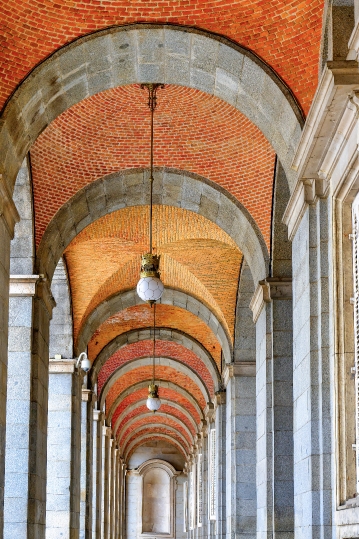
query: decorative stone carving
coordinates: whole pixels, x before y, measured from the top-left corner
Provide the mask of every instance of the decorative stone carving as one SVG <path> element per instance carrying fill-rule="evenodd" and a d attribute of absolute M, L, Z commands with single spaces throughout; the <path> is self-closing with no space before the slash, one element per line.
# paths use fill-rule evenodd
<path fill-rule="evenodd" d="M 34 296 L 36 292 L 36 285 L 40 278 L 40 275 L 10 275 L 9 297 L 15 297 Z"/>

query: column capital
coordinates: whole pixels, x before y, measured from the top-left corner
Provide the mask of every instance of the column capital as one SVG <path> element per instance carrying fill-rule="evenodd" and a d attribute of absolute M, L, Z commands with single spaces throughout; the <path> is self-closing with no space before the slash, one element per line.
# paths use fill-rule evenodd
<path fill-rule="evenodd" d="M 248 376 L 256 376 L 256 365 L 255 361 L 244 361 L 240 362 L 237 362 L 225 365 L 222 375 L 223 383 L 226 388 L 230 379 L 234 377 L 241 376 L 247 377 Z"/>
<path fill-rule="evenodd" d="M 93 420 L 101 422 L 104 416 L 103 412 L 99 410 L 93 410 Z"/>
<path fill-rule="evenodd" d="M 282 222 L 288 227 L 288 237 L 290 241 L 292 241 L 300 223 L 306 209 L 308 205 L 312 205 L 316 203 L 318 199 L 326 198 L 329 193 L 329 182 L 320 171 L 317 178 L 302 178 L 297 184 L 291 196 L 283 216 Z"/>
<path fill-rule="evenodd" d="M 207 437 L 208 433 L 208 423 L 207 421 L 202 419 L 199 424 L 198 427 L 198 431 L 203 441 L 203 438 Z"/>
<path fill-rule="evenodd" d="M 226 390 L 224 389 L 222 389 L 215 392 L 214 403 L 214 413 L 218 407 L 226 403 Z"/>
<path fill-rule="evenodd" d="M 76 359 L 66 359 L 50 358 L 49 361 L 49 373 L 52 374 L 73 374 L 76 370 Z"/>
<path fill-rule="evenodd" d="M 267 277 L 265 280 L 259 281 L 258 285 L 249 305 L 253 313 L 253 321 L 256 323 L 262 311 L 265 304 L 270 302 L 274 299 L 280 299 L 287 300 L 292 299 L 292 278 L 288 277 L 282 277 L 278 278 L 274 277 Z"/>
<path fill-rule="evenodd" d="M 40 278 L 40 275 L 10 275 L 9 292 L 9 297 L 31 297 L 35 295 L 36 291 L 36 285 Z"/>
<path fill-rule="evenodd" d="M 8 231 L 10 238 L 13 239 L 14 235 L 14 231 L 15 225 L 20 219 L 20 217 L 4 179 L 1 173 L 0 176 L 0 218 L 2 218 Z"/>
<path fill-rule="evenodd" d="M 110 439 L 112 435 L 112 431 L 111 427 L 105 426 L 104 424 L 103 429 L 103 435 L 109 437 Z"/>
<path fill-rule="evenodd" d="M 208 402 L 204 410 L 204 414 L 206 421 L 207 424 L 213 422 L 214 420 L 214 405 L 212 402 Z"/>
<path fill-rule="evenodd" d="M 88 389 L 82 389 L 82 393 L 81 398 L 83 402 L 93 402 L 96 400 L 96 396 L 94 392 L 92 390 Z"/>

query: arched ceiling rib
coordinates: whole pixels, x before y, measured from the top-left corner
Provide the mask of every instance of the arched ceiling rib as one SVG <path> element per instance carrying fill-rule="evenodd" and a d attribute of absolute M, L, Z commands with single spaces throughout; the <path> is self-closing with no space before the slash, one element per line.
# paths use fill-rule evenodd
<path fill-rule="evenodd" d="M 190 367 L 201 377 L 212 397 L 213 397 L 215 388 L 215 382 L 217 379 L 217 373 L 209 371 L 207 367 L 199 357 L 191 351 L 176 343 L 156 340 L 156 358 L 163 357 L 175 359 Z M 135 360 L 135 359 L 148 357 L 150 362 L 153 349 L 153 341 L 147 340 L 137 342 L 120 349 L 108 360 L 100 371 L 98 377 L 98 394 L 100 394 L 106 383 L 121 366 L 126 364 L 126 362 Z"/>
<path fill-rule="evenodd" d="M 128 445 L 127 450 L 123 455 L 124 455 L 126 461 L 128 462 L 132 454 L 138 447 L 147 442 L 152 441 L 161 441 L 163 440 L 173 445 L 179 450 L 186 460 L 188 456 L 183 446 L 176 440 L 170 436 L 166 434 L 151 432 L 153 433 L 147 433 L 137 437 L 137 438 Z"/>
<path fill-rule="evenodd" d="M 154 165 L 159 166 L 171 166 L 199 174 L 221 185 L 246 207 L 258 224 L 268 245 L 270 229 L 271 201 L 275 153 L 259 129 L 239 111 L 219 98 L 194 89 L 167 84 L 164 90 L 159 91 L 155 120 Z M 136 84 L 109 90 L 95 95 L 73 106 L 53 121 L 38 138 L 31 150 L 36 220 L 37 245 L 47 225 L 58 209 L 81 188 L 98 178 L 119 170 L 149 166 L 149 113 L 146 94 Z M 177 187 L 174 183 L 171 187 L 173 194 Z M 46 192 L 42 188 L 46 182 Z"/>
<path fill-rule="evenodd" d="M 177 430 L 186 440 L 190 447 L 194 442 L 193 436 L 186 426 L 177 417 L 161 412 L 161 411 L 154 413 L 148 410 L 141 416 L 135 417 L 127 423 L 123 430 L 117 430 L 117 438 L 120 446 L 124 446 L 127 439 L 133 436 L 133 434 L 137 433 L 141 427 L 151 424 L 171 427 Z"/>
<path fill-rule="evenodd" d="M 161 328 L 176 329 L 197 339 L 205 348 L 214 359 L 219 367 L 221 360 L 221 347 L 216 337 L 211 329 L 198 317 L 191 313 L 180 308 L 162 304 L 156 305 L 156 327 Z M 143 304 L 126 309 L 105 321 L 94 334 L 88 346 L 89 353 L 89 357 L 95 358 L 105 346 L 120 334 L 130 330 L 147 328 L 149 329 L 153 327 L 153 311 L 147 304 Z"/>
<path fill-rule="evenodd" d="M 162 396 L 160 411 L 178 417 L 187 427 L 193 436 L 195 436 L 197 432 L 197 425 L 192 417 L 186 408 L 176 402 L 165 399 Z M 113 430 L 115 436 L 124 428 L 128 421 L 135 417 L 149 411 L 146 405 L 147 398 L 136 402 L 127 406 L 117 418 L 115 424 L 113 421 Z"/>

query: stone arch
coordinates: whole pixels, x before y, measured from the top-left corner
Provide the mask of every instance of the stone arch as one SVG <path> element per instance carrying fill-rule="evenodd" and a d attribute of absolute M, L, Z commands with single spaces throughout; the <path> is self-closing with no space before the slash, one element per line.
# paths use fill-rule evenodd
<path fill-rule="evenodd" d="M 153 340 L 147 340 L 145 341 L 139 340 L 117 350 L 104 365 L 100 371 L 97 378 L 97 394 L 100 395 L 103 387 L 107 380 L 115 371 L 115 370 L 129 361 L 146 357 L 152 357 L 153 345 Z M 211 395 L 214 395 L 215 384 L 213 380 L 213 373 L 216 381 L 216 372 L 211 373 L 201 359 L 192 352 L 180 344 L 169 341 L 156 340 L 156 357 L 163 357 L 172 358 L 180 361 L 190 366 L 194 370 L 199 373 L 202 379 L 208 388 Z"/>
<path fill-rule="evenodd" d="M 235 337 L 234 342 L 234 361 L 247 361 L 255 363 L 256 359 L 256 342 L 255 325 L 253 321 L 253 313 L 249 306 L 255 290 L 254 284 L 250 270 L 245 261 L 243 261 L 239 282 L 238 295 L 236 309 Z"/>
<path fill-rule="evenodd" d="M 113 430 L 115 437 L 118 429 L 122 422 L 130 413 L 143 405 L 146 405 L 146 399 L 142 399 L 125 408 L 125 409 L 118 417 L 113 427 Z M 194 420 L 192 416 L 190 415 L 185 407 L 175 402 L 171 401 L 167 399 L 161 398 L 161 403 L 166 405 L 166 404 L 184 414 L 185 416 L 191 424 L 195 431 L 197 431 L 197 425 Z"/>
<path fill-rule="evenodd" d="M 50 332 L 49 349 L 50 357 L 54 358 L 55 354 L 59 354 L 64 358 L 73 358 L 73 329 L 72 310 L 70 288 L 65 260 L 61 257 L 56 268 L 52 282 L 51 288 L 53 296 L 56 302 L 56 306 L 53 310 L 53 315 L 50 321 Z"/>
<path fill-rule="evenodd" d="M 261 233 L 255 221 L 241 203 L 215 183 L 195 174 L 164 167 L 155 169 L 155 178 L 156 190 L 159 194 L 156 199 L 157 204 L 180 207 L 202 215 L 216 224 L 230 236 L 242 253 L 250 268 L 255 282 L 265 278 L 268 272 L 268 251 Z M 58 260 L 73 238 L 90 223 L 107 214 L 128 206 L 147 205 L 145 185 L 147 181 L 147 169 L 131 169 L 108 175 L 95 181 L 78 191 L 57 213 L 48 226 L 39 246 L 37 259 L 38 271 L 46 274 L 51 279 Z M 175 200 L 166 195 L 166 187 L 175 177 L 180 195 Z M 211 200 L 211 210 L 208 209 L 207 201 Z"/>
<path fill-rule="evenodd" d="M 179 331 L 169 328 L 160 328 L 156 330 L 156 337 L 158 341 L 162 340 L 176 342 L 194 352 L 203 362 L 212 376 L 216 387 L 220 384 L 221 378 L 216 363 L 209 353 L 200 343 L 190 336 Z M 134 330 L 119 335 L 103 348 L 94 362 L 91 371 L 91 380 L 93 385 L 95 385 L 99 371 L 104 366 L 106 362 L 118 349 L 123 347 L 136 341 L 147 340 L 151 338 L 151 328 L 146 329 Z"/>
<path fill-rule="evenodd" d="M 300 108 L 291 92 L 275 72 L 253 53 L 223 37 L 199 29 L 163 24 L 137 24 L 106 29 L 80 38 L 59 50 L 32 71 L 9 100 L 3 114 L 4 121 L 0 134 L 0 154 L 5 155 L 3 170 L 11 191 L 21 162 L 34 141 L 53 119 L 76 103 L 92 95 L 111 88 L 128 84 L 160 81 L 164 83 L 191 87 L 218 96 L 238 109 L 260 129 L 274 148 L 286 170 L 290 185 L 294 188 L 295 175 L 290 166 L 300 136 L 303 119 Z M 96 63 L 88 62 L 92 57 L 96 57 Z"/>
<path fill-rule="evenodd" d="M 130 443 L 126 453 L 123 452 L 123 448 L 120 448 L 125 461 L 128 461 L 134 450 L 146 441 L 159 439 L 160 440 L 164 440 L 170 443 L 176 447 L 187 460 L 187 453 L 183 446 L 176 440 L 171 437 L 167 435 L 162 433 L 156 434 L 146 434 L 139 436 L 139 438 Z"/>
<path fill-rule="evenodd" d="M 209 308 L 194 297 L 178 290 L 173 290 L 166 287 L 166 294 L 158 303 L 182 307 L 196 315 L 208 325 L 217 338 L 222 348 L 224 356 L 229 363 L 232 355 L 232 345 L 231 340 L 224 327 L 215 315 Z M 85 350 L 87 345 L 97 328 L 110 317 L 123 309 L 144 303 L 138 296 L 135 290 L 130 290 L 119 294 L 115 295 L 106 300 L 93 310 L 85 322 L 79 334 L 78 339 L 77 350 Z"/>
<path fill-rule="evenodd" d="M 126 447 L 132 442 L 133 438 L 137 439 L 143 431 L 148 432 L 149 429 L 154 429 L 152 434 L 161 433 L 164 429 L 164 434 L 171 433 L 173 434 L 173 438 L 181 440 L 187 452 L 189 452 L 191 448 L 190 444 L 182 434 L 174 428 L 164 424 L 154 423 L 149 422 L 147 425 L 141 426 L 138 430 L 137 428 L 135 433 L 130 433 L 122 443 L 122 447 L 126 452 Z"/>
<path fill-rule="evenodd" d="M 177 360 L 170 358 L 158 357 L 160 358 L 156 358 L 156 366 L 158 367 L 162 366 L 171 367 L 180 373 L 187 375 L 199 388 L 204 398 L 205 402 L 211 401 L 211 396 L 209 390 L 196 371 L 195 371 L 188 366 Z M 100 398 L 100 409 L 102 409 L 105 403 L 107 395 L 113 384 L 125 374 L 129 373 L 135 368 L 143 366 L 152 366 L 152 358 L 145 358 L 135 359 L 127 362 L 116 370 L 109 378 L 106 382 L 102 390 Z"/>
<path fill-rule="evenodd" d="M 141 420 L 145 417 L 150 418 L 148 411 L 144 414 L 140 414 L 132 418 L 126 423 L 122 429 L 117 432 L 116 438 L 121 446 L 121 440 L 122 438 L 130 427 L 136 425 L 137 422 Z M 190 440 L 194 443 L 195 438 L 184 423 L 175 416 L 167 413 L 162 413 L 160 410 L 156 412 L 155 417 L 168 418 L 176 422 L 183 428 L 187 435 Z M 162 424 L 166 427 L 166 422 Z"/>
<path fill-rule="evenodd" d="M 196 400 L 187 390 L 179 386 L 173 382 L 165 381 L 161 381 L 161 388 L 168 388 L 174 391 L 185 398 L 194 408 L 198 414 L 201 419 L 204 419 L 204 413 Z M 111 407 L 108 411 L 107 416 L 107 424 L 110 424 L 114 413 L 121 401 L 126 398 L 127 395 L 139 389 L 147 388 L 150 381 L 149 379 L 137 383 L 127 388 L 117 396 Z"/>
<path fill-rule="evenodd" d="M 35 259 L 34 232 L 34 214 L 31 181 L 31 173 L 29 159 L 26 157 L 22 163 L 16 178 L 13 195 L 13 200 L 20 216 L 20 220 L 15 224 L 14 233 L 14 237 L 10 245 L 10 273 L 13 275 L 33 275 Z"/>

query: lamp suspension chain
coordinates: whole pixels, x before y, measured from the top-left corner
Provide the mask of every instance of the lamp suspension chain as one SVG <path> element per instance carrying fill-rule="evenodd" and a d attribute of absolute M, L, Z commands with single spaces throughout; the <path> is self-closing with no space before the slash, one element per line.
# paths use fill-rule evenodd
<path fill-rule="evenodd" d="M 153 377 L 152 383 L 155 384 L 155 354 L 156 340 L 155 336 L 156 326 L 156 303 L 154 303 L 153 308 L 153 374 L 152 379 Z"/>

